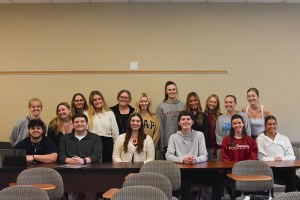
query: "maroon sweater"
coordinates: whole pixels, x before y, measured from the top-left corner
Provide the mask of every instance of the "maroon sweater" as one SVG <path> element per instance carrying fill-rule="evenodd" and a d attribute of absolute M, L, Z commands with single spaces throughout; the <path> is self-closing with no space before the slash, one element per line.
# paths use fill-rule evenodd
<path fill-rule="evenodd" d="M 258 158 L 258 150 L 257 145 L 255 141 L 251 136 L 245 135 L 244 138 L 240 139 L 234 139 L 234 145 L 230 146 L 231 139 L 229 134 L 228 136 L 227 136 L 223 139 L 222 144 L 222 160 L 225 161 L 232 161 L 251 160 L 257 160 Z"/>

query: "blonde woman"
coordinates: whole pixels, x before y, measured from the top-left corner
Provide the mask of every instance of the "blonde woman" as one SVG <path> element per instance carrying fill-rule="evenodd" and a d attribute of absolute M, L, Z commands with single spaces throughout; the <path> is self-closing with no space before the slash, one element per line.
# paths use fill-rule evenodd
<path fill-rule="evenodd" d="M 118 126 L 113 112 L 111 111 L 106 103 L 103 95 L 99 91 L 95 90 L 90 93 L 89 98 L 88 106 L 89 108 L 87 112 L 84 113 L 88 116 L 89 126 L 89 131 L 98 135 L 101 137 L 103 149 L 102 152 L 102 162 L 112 162 L 112 154 L 114 141 L 116 140 L 119 134 Z"/>
<path fill-rule="evenodd" d="M 208 153 L 208 157 L 209 161 L 218 159 L 217 158 L 217 150 L 221 148 L 219 147 L 221 146 L 217 145 L 216 138 L 216 132 L 215 134 L 216 126 L 216 122 L 219 116 L 222 115 L 220 107 L 220 103 L 218 95 L 214 94 L 212 94 L 207 97 L 204 113 L 207 115 L 208 119 L 208 130 L 206 144 Z"/>
<path fill-rule="evenodd" d="M 66 102 L 62 102 L 58 104 L 56 108 L 56 117 L 50 121 L 48 130 L 47 135 L 47 137 L 51 138 L 58 147 L 60 139 L 60 138 L 65 134 L 71 133 L 73 129 L 72 117 L 72 113 L 71 106 Z"/>
<path fill-rule="evenodd" d="M 149 97 L 148 97 L 146 93 L 143 93 L 138 96 L 138 97 L 135 104 L 135 111 L 136 113 L 140 113 L 143 119 L 143 123 L 144 133 L 152 138 L 153 142 L 154 142 L 155 148 L 157 148 L 160 135 L 159 134 L 159 121 L 157 116 L 156 113 L 151 112 L 150 108 L 151 106 L 151 101 Z"/>
<path fill-rule="evenodd" d="M 29 136 L 28 128 L 28 124 L 31 119 L 40 119 L 40 115 L 43 107 L 42 102 L 39 98 L 31 98 L 28 103 L 29 112 L 30 112 L 28 116 L 25 116 L 20 119 L 15 125 L 9 138 L 11 142 L 12 146 L 15 146 L 17 143 L 26 138 Z M 44 135 L 46 132 L 46 124 L 43 125 L 45 125 L 43 131 Z"/>

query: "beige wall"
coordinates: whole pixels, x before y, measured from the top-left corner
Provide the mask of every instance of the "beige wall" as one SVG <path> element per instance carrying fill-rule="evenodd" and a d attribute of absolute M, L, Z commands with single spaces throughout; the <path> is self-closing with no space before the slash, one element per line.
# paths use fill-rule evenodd
<path fill-rule="evenodd" d="M 203 107 L 208 94 L 217 93 L 222 100 L 226 94 L 235 94 L 239 100 L 236 108 L 240 109 L 247 104 L 246 97 L 246 90 L 254 85 L 261 91 L 261 103 L 268 106 L 279 122 L 279 131 L 289 136 L 292 141 L 299 141 L 299 93 L 300 55 L 300 4 L 205 4 L 197 3 L 179 4 L 171 3 L 167 4 L 147 3 L 136 4 L 132 3 L 121 3 L 119 4 L 82 4 L 0 5 L 0 71 L 17 70 L 129 70 L 129 61 L 138 61 L 140 70 L 175 70 L 228 69 L 230 74 L 206 74 L 182 75 L 168 74 L 154 75 L 150 74 L 138 75 L 0 75 L 1 105 L 0 140 L 8 141 L 8 137 L 13 126 L 20 117 L 28 114 L 27 103 L 30 98 L 36 96 L 42 99 L 44 106 L 42 117 L 47 123 L 54 117 L 56 105 L 62 101 L 70 101 L 74 93 L 81 92 L 88 96 L 90 91 L 96 89 L 102 91 L 110 106 L 115 104 L 116 93 L 121 89 L 126 88 L 132 91 L 134 100 L 140 92 L 147 92 L 153 99 L 153 111 L 163 98 L 163 86 L 168 79 L 177 82 L 180 94 L 180 99 L 184 101 L 188 92 L 195 91 L 200 95 Z"/>

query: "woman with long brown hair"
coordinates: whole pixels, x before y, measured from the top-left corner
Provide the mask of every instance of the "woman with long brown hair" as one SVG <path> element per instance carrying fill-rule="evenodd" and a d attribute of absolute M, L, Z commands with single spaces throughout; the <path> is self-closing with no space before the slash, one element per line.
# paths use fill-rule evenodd
<path fill-rule="evenodd" d="M 144 162 L 153 161 L 155 157 L 155 150 L 153 141 L 149 135 L 145 135 L 143 125 L 142 127 L 143 121 L 142 116 L 138 113 L 134 113 L 130 115 L 129 120 L 127 127 L 126 133 L 119 135 L 115 143 L 113 153 L 113 162 Z"/>

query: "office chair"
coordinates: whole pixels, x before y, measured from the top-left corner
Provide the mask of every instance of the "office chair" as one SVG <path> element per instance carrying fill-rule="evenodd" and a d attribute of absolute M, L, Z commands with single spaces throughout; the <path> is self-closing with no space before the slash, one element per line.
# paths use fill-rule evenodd
<path fill-rule="evenodd" d="M 53 190 L 47 190 L 48 195 L 51 200 L 61 199 L 63 197 L 64 191 L 63 181 L 61 175 L 55 170 L 51 168 L 39 167 L 35 167 L 37 168 L 31 168 L 23 170 L 18 176 L 17 179 L 17 184 L 26 185 L 26 184 L 30 184 L 47 183 L 55 185 L 57 187 Z"/>
<path fill-rule="evenodd" d="M 15 186 L 4 188 L 4 189 L 0 191 L 0 200 L 49 200 L 49 198 L 48 194 L 44 190 L 40 188 L 35 186 L 25 185 L 21 185 L 19 186 Z"/>
<path fill-rule="evenodd" d="M 289 193 L 284 193 L 279 195 L 275 198 L 273 199 L 276 200 L 299 200 L 300 198 L 300 192 L 287 192 Z"/>
<path fill-rule="evenodd" d="M 254 160 L 246 160 L 244 161 L 240 161 L 235 164 L 232 169 L 232 174 L 234 175 L 243 176 L 247 176 L 247 180 L 237 179 L 232 181 L 232 193 L 234 200 L 235 198 L 235 190 L 243 192 L 247 191 L 248 192 L 257 192 L 269 190 L 269 195 L 272 190 L 274 182 L 273 175 L 273 173 L 271 169 L 267 164 L 262 161 Z M 236 199 L 244 199 L 244 197 L 240 197 Z M 260 176 L 265 177 L 263 178 L 256 178 Z M 253 179 L 250 178 L 253 177 Z"/>
<path fill-rule="evenodd" d="M 155 187 L 149 186 L 139 185 L 135 185 L 137 186 L 130 186 L 121 188 L 112 198 L 112 200 L 168 200 L 168 199 L 164 192 L 163 192 L 159 189 Z"/>
<path fill-rule="evenodd" d="M 159 173 L 164 175 L 168 178 L 171 183 L 172 187 L 172 190 L 173 194 L 179 192 L 181 183 L 181 174 L 180 170 L 175 163 L 171 162 L 172 161 L 160 160 L 153 160 L 155 161 L 148 162 L 143 165 L 140 169 L 140 173 L 147 172 L 154 172 Z M 178 196 L 178 194 L 175 195 Z"/>
<path fill-rule="evenodd" d="M 144 172 L 142 173 L 135 173 L 128 177 L 124 182 L 122 187 L 124 187 L 138 185 L 152 186 L 158 188 L 163 191 L 168 198 L 170 200 L 179 200 L 175 197 L 172 197 L 172 186 L 168 178 L 162 174 L 153 172 Z"/>

